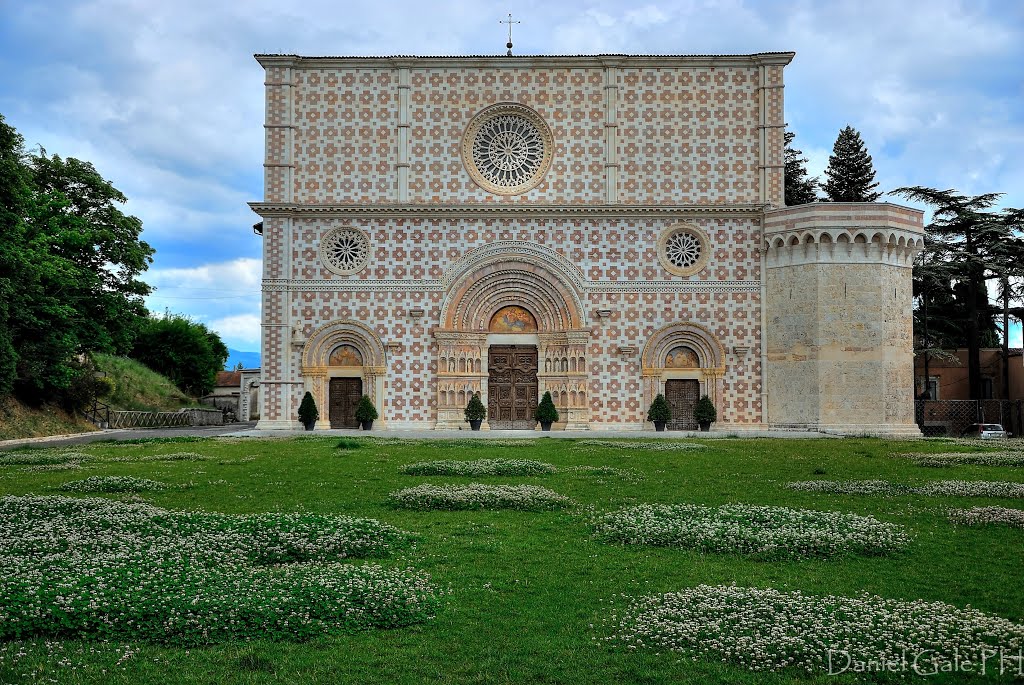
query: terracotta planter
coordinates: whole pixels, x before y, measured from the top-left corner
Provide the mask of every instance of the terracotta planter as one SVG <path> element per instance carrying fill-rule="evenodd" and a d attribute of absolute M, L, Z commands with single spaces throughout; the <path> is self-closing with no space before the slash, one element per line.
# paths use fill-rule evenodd
<path fill-rule="evenodd" d="M 469 423 L 472 431 L 480 431 L 482 423 L 482 419 L 480 420 L 470 420 Z"/>
<path fill-rule="evenodd" d="M 367 421 L 363 421 L 361 422 L 361 426 L 362 430 L 366 431 L 370 431 L 372 429 L 373 421 L 374 420 L 371 420 Z"/>
<path fill-rule="evenodd" d="M 656 432 L 664 432 L 666 427 L 666 421 L 653 421 Z"/>

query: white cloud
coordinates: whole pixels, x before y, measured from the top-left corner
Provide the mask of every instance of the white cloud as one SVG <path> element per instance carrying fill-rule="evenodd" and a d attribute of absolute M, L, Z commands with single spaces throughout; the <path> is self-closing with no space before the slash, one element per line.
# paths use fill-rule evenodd
<path fill-rule="evenodd" d="M 247 258 L 240 258 L 231 261 L 211 264 L 204 264 L 196 267 L 186 268 L 153 269 L 147 272 L 146 280 L 158 290 L 211 290 L 229 292 L 259 292 L 262 270 L 262 260 Z"/>
<path fill-rule="evenodd" d="M 208 327 L 217 332 L 229 347 L 246 351 L 258 351 L 260 347 L 261 323 L 259 314 L 239 314 L 209 321 Z"/>
<path fill-rule="evenodd" d="M 262 264 L 260 259 L 240 258 L 224 262 L 205 264 L 196 267 L 155 269 L 147 272 L 146 281 L 155 287 L 155 292 L 146 299 L 147 308 L 155 312 L 170 311 L 176 313 L 186 313 L 218 333 L 230 348 L 245 350 L 255 350 L 259 348 L 260 330 L 261 284 Z"/>

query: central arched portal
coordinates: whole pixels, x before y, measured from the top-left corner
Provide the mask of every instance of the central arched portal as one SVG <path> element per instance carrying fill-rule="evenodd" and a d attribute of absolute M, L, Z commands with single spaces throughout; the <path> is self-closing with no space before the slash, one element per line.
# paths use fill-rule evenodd
<path fill-rule="evenodd" d="M 538 404 L 539 378 L 537 324 L 536 317 L 525 307 L 518 305 L 509 305 L 501 309 L 493 315 L 488 327 L 488 357 L 487 400 L 489 427 L 493 429 L 531 429 L 535 427 L 534 413 Z"/>
<path fill-rule="evenodd" d="M 463 411 L 472 394 L 478 393 L 489 412 L 483 429 L 535 429 L 534 412 L 541 396 L 549 391 L 561 417 L 555 428 L 582 429 L 589 428 L 588 382 L 585 356 L 591 333 L 585 326 L 580 296 L 572 275 L 558 263 L 558 255 L 489 252 L 467 262 L 460 276 L 453 278 L 442 307 L 441 325 L 434 334 L 438 344 L 438 373 L 437 428 L 457 429 L 465 426 Z"/>

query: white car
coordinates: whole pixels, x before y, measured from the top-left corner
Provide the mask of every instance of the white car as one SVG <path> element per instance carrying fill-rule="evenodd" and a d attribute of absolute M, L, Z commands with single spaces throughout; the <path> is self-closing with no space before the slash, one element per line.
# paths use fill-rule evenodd
<path fill-rule="evenodd" d="M 998 424 L 974 424 L 963 433 L 962 437 L 986 439 L 1008 438 L 1012 435 L 1005 431 L 1002 425 Z"/>

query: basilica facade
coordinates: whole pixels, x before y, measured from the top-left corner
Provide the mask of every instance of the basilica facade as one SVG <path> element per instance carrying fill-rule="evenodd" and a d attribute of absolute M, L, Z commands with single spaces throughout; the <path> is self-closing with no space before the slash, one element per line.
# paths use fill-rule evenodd
<path fill-rule="evenodd" d="M 534 429 L 533 412 L 541 395 L 550 392 L 561 415 L 556 430 L 642 429 L 653 397 L 665 393 L 674 411 L 670 429 L 693 429 L 692 405 L 706 393 L 719 411 L 715 430 L 798 428 L 842 432 L 913 433 L 910 264 L 922 244 L 921 213 L 891 204 L 821 204 L 783 207 L 784 70 L 793 52 L 732 56 L 322 57 L 256 55 L 266 74 L 265 198 L 250 205 L 262 218 L 264 257 L 260 428 L 294 428 L 302 395 L 311 391 L 321 412 L 317 428 L 353 427 L 355 402 L 369 394 L 381 416 L 374 429 L 461 428 L 467 400 L 478 392 L 489 412 L 484 429 Z"/>

